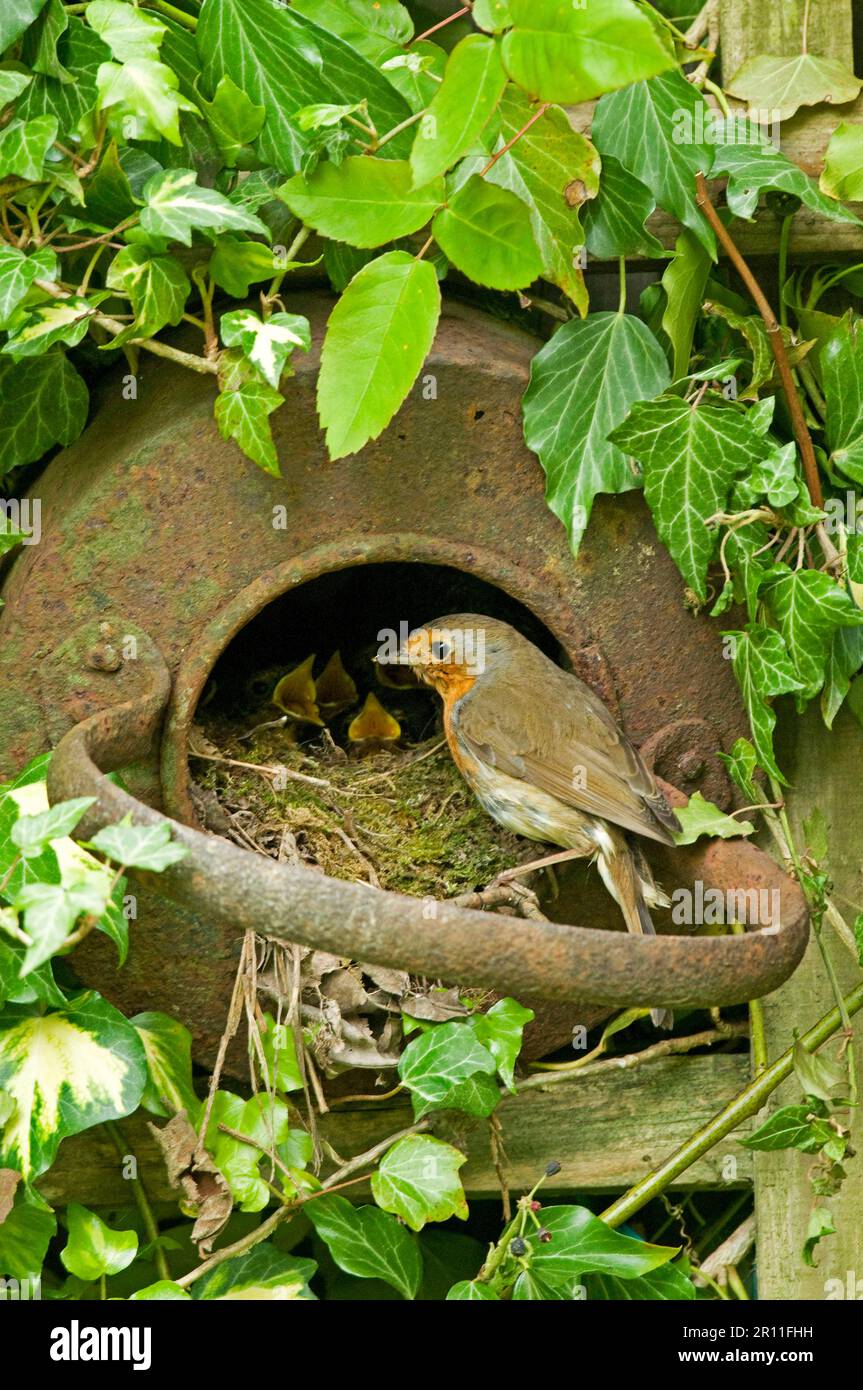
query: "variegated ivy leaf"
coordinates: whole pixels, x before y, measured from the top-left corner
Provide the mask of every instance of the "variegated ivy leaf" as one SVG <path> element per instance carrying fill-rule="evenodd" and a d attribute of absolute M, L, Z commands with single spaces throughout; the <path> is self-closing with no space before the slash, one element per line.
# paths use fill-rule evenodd
<path fill-rule="evenodd" d="M 56 255 L 49 247 L 44 247 L 29 256 L 16 247 L 4 243 L 0 248 L 0 327 L 6 327 L 10 316 L 26 295 L 35 279 L 53 282 L 58 276 L 58 263 Z"/>
<path fill-rule="evenodd" d="M 66 1211 L 68 1242 L 59 1255 L 64 1267 L 78 1278 L 87 1282 L 94 1282 L 104 1276 L 118 1274 L 130 1265 L 138 1253 L 138 1236 L 134 1229 L 117 1231 L 107 1226 L 98 1215 L 76 1202 L 71 1202 Z"/>
<path fill-rule="evenodd" d="M 107 826 L 97 833 L 88 845 L 121 865 L 155 872 L 159 872 L 186 857 L 189 852 L 186 847 L 172 840 L 172 827 L 170 821 L 164 820 L 154 825 L 133 825 L 128 815 L 122 822 Z"/>
<path fill-rule="evenodd" d="M 191 1124 L 196 1127 L 200 1115 L 201 1103 L 195 1093 L 192 1082 L 191 1035 L 181 1023 L 160 1012 L 144 1012 L 133 1017 L 130 1021 L 137 1031 L 145 1051 L 149 1077 L 140 1103 L 151 1113 L 163 1117 L 169 1117 L 185 1109 Z"/>
<path fill-rule="evenodd" d="M 109 62 L 101 63 L 97 75 L 98 107 L 108 113 L 109 130 L 118 138 L 155 141 L 161 137 L 178 146 L 182 144 L 179 127 L 179 115 L 181 111 L 197 113 L 197 106 L 179 91 L 179 79 L 173 69 L 160 62 L 146 59 L 133 59 L 120 64 Z"/>
<path fill-rule="evenodd" d="M 272 387 L 277 388 L 289 358 L 297 346 L 307 352 L 311 345 L 310 324 L 302 315 L 276 313 L 264 321 L 252 311 L 240 309 L 229 312 L 221 316 L 221 337 L 227 345 L 241 348 L 251 362 Z"/>
<path fill-rule="evenodd" d="M 20 816 L 11 829 L 11 841 L 20 851 L 22 858 L 33 858 L 43 854 L 50 841 L 69 836 L 86 810 L 97 799 L 93 797 L 82 797 L 54 804 L 46 811 Z"/>
<path fill-rule="evenodd" d="M 137 60 L 157 60 L 166 27 L 153 13 L 118 0 L 90 0 L 86 10 L 86 20 L 110 49 L 113 56 L 118 62 Z"/>
<path fill-rule="evenodd" d="M 567 529 L 576 554 L 588 523 L 594 498 L 600 493 L 620 493 L 638 486 L 638 479 L 620 448 L 608 441 L 611 430 L 622 421 L 635 401 L 659 394 L 671 381 L 665 354 L 650 330 L 634 316 L 602 312 L 563 325 L 532 360 L 530 384 L 523 400 L 525 440 L 538 456 L 546 475 L 546 497 L 549 505 Z"/>
<path fill-rule="evenodd" d="M 385 1154 L 371 1180 L 372 1192 L 377 1205 L 399 1217 L 414 1231 L 420 1231 L 426 1223 L 444 1221 L 453 1216 L 467 1220 L 468 1208 L 458 1171 L 466 1161 L 466 1156 L 453 1146 L 427 1135 L 410 1135 L 397 1141 Z"/>
<path fill-rule="evenodd" d="M 139 1104 L 147 1076 L 144 1051 L 135 1029 L 120 1013 L 92 990 L 78 995 L 64 1010 L 23 1017 L 19 1006 L 0 1011 L 0 1087 L 14 1099 L 16 1110 L 0 1131 L 0 1166 L 13 1167 L 31 1181 L 51 1166 L 62 1139 L 99 1123 L 131 1113 Z"/>
<path fill-rule="evenodd" d="M 191 284 L 180 262 L 172 256 L 153 255 L 146 247 L 131 245 L 120 251 L 109 266 L 105 282 L 110 289 L 121 291 L 129 297 L 136 321 L 123 332 L 115 337 L 106 346 L 111 350 L 136 337 L 151 337 L 167 324 L 176 325 L 181 321 L 186 300 L 191 290 Z"/>
<path fill-rule="evenodd" d="M 307 1286 L 318 1268 L 314 1261 L 285 1254 L 268 1242 L 261 1242 L 242 1255 L 220 1263 L 193 1285 L 195 1299 L 232 1301 L 237 1300 L 276 1301 L 312 1300 L 315 1296 Z"/>
<path fill-rule="evenodd" d="M 716 545 L 716 533 L 706 523 L 725 508 L 735 476 L 757 465 L 768 453 L 768 443 L 754 431 L 745 417 L 732 408 L 705 403 L 696 408 L 677 397 L 667 396 L 635 404 L 624 422 L 610 433 L 611 440 L 636 459 L 643 469 L 645 496 L 651 509 L 658 532 L 692 591 L 702 600 L 706 597 L 706 573 Z"/>
<path fill-rule="evenodd" d="M 275 476 L 280 476 L 280 468 L 268 417 L 285 402 L 280 392 L 262 381 L 247 378 L 223 387 L 216 399 L 214 407 L 214 417 L 221 436 L 227 440 L 233 439 L 244 454 L 265 471 Z"/>
<path fill-rule="evenodd" d="M 814 569 L 791 570 L 784 566 L 785 573 L 762 584 L 761 597 L 782 634 L 801 687 L 804 700 L 820 691 L 824 680 L 826 663 L 835 631 L 839 628 L 863 626 L 863 611 L 857 607 L 847 591 L 841 588 L 830 575 Z M 775 575 L 778 567 L 774 566 L 770 576 Z"/>
<path fill-rule="evenodd" d="M 768 701 L 779 695 L 800 691 L 801 685 L 782 637 L 775 629 L 752 623 L 746 631 L 724 633 L 725 640 L 732 644 L 733 669 L 747 709 L 752 732 L 754 750 L 760 767 L 781 782 L 786 782 L 776 763 L 773 748 L 773 733 L 777 717 Z"/>
<path fill-rule="evenodd" d="M 27 180 L 37 181 L 42 177 L 45 156 L 57 137 L 58 125 L 56 118 L 50 115 L 42 115 L 28 121 L 14 119 L 0 131 L 0 177 L 14 175 Z"/>
<path fill-rule="evenodd" d="M 1 351 L 17 361 L 24 358 L 40 356 L 55 344 L 62 343 L 67 346 L 74 346 L 82 340 L 89 328 L 89 322 L 98 305 L 107 295 L 108 291 L 97 291 L 88 298 L 72 295 L 62 300 L 54 299 L 25 311 L 21 311 L 13 318 L 8 337 Z"/>
<path fill-rule="evenodd" d="M 269 240 L 269 230 L 259 218 L 213 189 L 198 186 L 196 173 L 188 169 L 169 169 L 154 175 L 143 188 L 144 207 L 141 213 L 141 225 L 147 233 L 191 245 L 193 229 L 206 229 L 216 232 L 235 230 L 257 233 Z"/>

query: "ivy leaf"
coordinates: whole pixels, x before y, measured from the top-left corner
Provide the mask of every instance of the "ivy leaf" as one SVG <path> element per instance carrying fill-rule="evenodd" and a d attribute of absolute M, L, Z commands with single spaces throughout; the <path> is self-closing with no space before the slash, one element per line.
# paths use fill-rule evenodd
<path fill-rule="evenodd" d="M 823 1121 L 820 1127 L 812 1114 L 811 1106 L 801 1104 L 777 1108 L 758 1128 L 754 1133 L 738 1140 L 742 1147 L 760 1151 L 774 1151 L 793 1148 L 809 1153 L 818 1152 L 824 1145 Z"/>
<path fill-rule="evenodd" d="M 740 333 L 752 355 L 750 378 L 747 384 L 738 388 L 737 399 L 757 401 L 759 391 L 776 377 L 775 360 L 768 335 L 760 315 L 738 313 L 728 305 L 712 300 L 705 300 L 702 311 L 709 316 L 722 319 L 734 331 Z M 812 346 L 812 341 L 795 343 L 788 327 L 780 330 L 790 365 L 795 366 L 808 354 Z"/>
<path fill-rule="evenodd" d="M 31 858 L 42 854 L 52 840 L 70 835 L 88 807 L 96 801 L 95 797 L 80 797 L 55 804 L 45 811 L 30 815 L 23 815 L 13 824 L 10 839 L 19 850 L 23 858 Z"/>
<path fill-rule="evenodd" d="M 834 1062 L 825 1054 L 807 1051 L 798 1038 L 793 1047 L 793 1060 L 795 1075 L 806 1098 L 824 1101 L 827 1105 L 848 1104 L 848 1076 L 844 1065 Z"/>
<path fill-rule="evenodd" d="M 508 0 L 508 10 L 514 27 L 503 37 L 503 62 L 514 81 L 534 96 L 546 101 L 579 103 L 675 67 L 675 59 L 662 45 L 649 19 L 629 0 L 591 0 L 584 7 L 562 4 L 557 0 Z"/>
<path fill-rule="evenodd" d="M 516 289 L 525 287 L 542 274 L 543 260 L 533 236 L 529 211 L 520 198 L 507 190 L 488 183 L 477 175 L 473 175 L 450 199 L 447 206 L 437 214 L 432 225 L 432 233 L 446 256 L 462 272 L 477 283 L 496 289 Z"/>
<path fill-rule="evenodd" d="M 496 1062 L 489 1049 L 480 1043 L 473 1029 L 456 1020 L 432 1028 L 413 1039 L 404 1050 L 399 1061 L 398 1070 L 402 1083 L 410 1091 L 416 1119 L 431 1111 L 446 1108 L 457 1108 L 454 1103 L 454 1092 L 478 1073 L 492 1076 L 496 1070 Z"/>
<path fill-rule="evenodd" d="M 787 572 L 761 586 L 762 597 L 784 638 L 792 663 L 802 686 L 802 698 L 807 699 L 819 691 L 823 683 L 827 658 L 834 633 L 837 628 L 863 626 L 863 612 L 829 574 L 806 569 Z"/>
<path fill-rule="evenodd" d="M 715 239 L 695 201 L 695 176 L 698 171 L 710 172 L 714 148 L 708 137 L 711 131 L 711 111 L 698 90 L 678 70 L 637 83 L 600 99 L 592 123 L 591 136 L 603 160 L 610 154 L 649 187 L 658 205 L 689 228 L 712 257 L 715 253 Z"/>
<path fill-rule="evenodd" d="M 676 239 L 674 255 L 664 271 L 661 282 L 666 294 L 666 306 L 661 325 L 672 346 L 672 376 L 676 382 L 685 377 L 689 366 L 696 323 L 701 307 L 704 292 L 711 266 L 710 256 L 692 232 L 684 228 Z"/>
<path fill-rule="evenodd" d="M 25 36 L 21 51 L 21 58 L 34 72 L 51 77 L 64 84 L 74 81 L 74 76 L 63 66 L 58 53 L 58 44 L 68 25 L 69 17 L 60 0 L 48 0 L 35 23 Z M 5 84 L 0 80 L 0 105 L 10 98 L 2 97 L 2 89 Z M 31 80 L 29 76 L 24 79 L 24 86 Z M 21 76 L 18 74 L 3 74 L 3 76 Z"/>
<path fill-rule="evenodd" d="M 454 1216 L 466 1221 L 468 1210 L 458 1171 L 466 1161 L 466 1156 L 452 1146 L 432 1137 L 423 1135 L 410 1135 L 397 1141 L 386 1153 L 371 1178 L 372 1193 L 378 1206 L 401 1218 L 410 1229 L 419 1232 L 427 1222 L 442 1222 Z"/>
<path fill-rule="evenodd" d="M 564 111 L 553 106 L 490 169 L 486 179 L 515 193 L 529 208 L 533 237 L 542 259 L 543 274 L 564 291 L 584 315 L 587 311 L 588 297 L 581 271 L 574 262 L 585 240 L 578 209 L 596 195 L 599 185 L 599 158 L 590 140 L 572 128 Z M 505 145 L 525 126 L 533 112 L 529 100 L 512 85 L 505 91 L 500 107 L 500 139 Z"/>
<path fill-rule="evenodd" d="M 186 857 L 189 852 L 186 847 L 172 840 L 172 830 L 170 821 L 164 820 L 155 825 L 133 825 L 127 816 L 122 822 L 104 827 L 89 843 L 89 848 L 95 849 L 118 864 L 154 872 L 159 872 Z"/>
<path fill-rule="evenodd" d="M 275 313 L 266 321 L 250 310 L 241 309 L 222 314 L 220 324 L 222 340 L 228 345 L 241 348 L 249 360 L 273 388 L 277 388 L 290 356 L 296 346 L 307 352 L 312 344 L 309 321 L 299 314 Z"/>
<path fill-rule="evenodd" d="M 69 347 L 77 345 L 87 333 L 90 320 L 98 303 L 106 297 L 107 291 L 96 291 L 89 299 L 71 295 L 61 300 L 54 299 L 19 312 L 14 319 L 2 352 L 17 360 L 44 355 L 53 345 L 61 343 Z"/>
<path fill-rule="evenodd" d="M 598 195 L 585 206 L 583 215 L 586 246 L 592 256 L 603 259 L 631 256 L 658 257 L 666 254 L 663 245 L 645 226 L 656 205 L 653 193 L 611 154 L 603 154 Z"/>
<path fill-rule="evenodd" d="M 20 975 L 23 979 L 32 970 L 42 965 L 61 948 L 81 913 L 98 920 L 107 908 L 111 885 L 110 877 L 104 872 L 94 869 L 72 880 L 66 878 L 60 883 L 31 882 L 20 888 L 14 897 L 14 907 L 24 910 L 24 928 L 32 943 L 27 949 L 21 964 Z"/>
<path fill-rule="evenodd" d="M 319 416 L 326 433 L 330 458 L 336 459 L 357 451 L 386 427 L 410 390 L 434 339 L 440 310 L 440 290 L 433 266 L 402 251 L 388 252 L 362 268 L 354 277 L 331 313 L 322 350 L 317 395 Z"/>
<path fill-rule="evenodd" d="M 9 318 L 26 295 L 36 279 L 55 281 L 58 274 L 58 263 L 56 255 L 49 247 L 41 248 L 29 256 L 16 247 L 4 243 L 0 248 L 0 326 L 7 327 Z"/>
<path fill-rule="evenodd" d="M 538 456 L 547 478 L 546 497 L 550 508 L 566 527 L 576 554 L 589 520 L 593 501 L 598 493 L 618 493 L 637 487 L 638 481 L 621 450 L 607 438 L 614 427 L 622 421 L 635 401 L 658 394 L 670 383 L 668 368 L 662 348 L 644 324 L 630 315 L 597 312 L 584 321 L 573 320 L 562 326 L 533 359 L 529 386 L 523 400 L 526 443 Z"/>
<path fill-rule="evenodd" d="M 139 1014 L 129 1020 L 136 1030 L 145 1052 L 148 1075 L 141 1101 L 143 1107 L 156 1116 L 169 1117 L 185 1109 L 192 1125 L 196 1127 L 202 1106 L 195 1093 L 192 1080 L 191 1035 L 181 1023 L 162 1013 L 150 1011 Z"/>
<path fill-rule="evenodd" d="M 264 1013 L 266 1031 L 261 1030 L 261 1042 L 266 1068 L 264 1080 L 268 1089 L 281 1091 L 284 1095 L 303 1088 L 303 1077 L 297 1056 L 295 1039 L 292 1029 L 284 1023 L 277 1024 L 270 1013 Z M 257 1059 L 257 1048 L 254 1055 Z"/>
<path fill-rule="evenodd" d="M 25 121 L 41 116 L 51 116 L 58 122 L 58 132 L 62 137 L 75 136 L 82 118 L 94 107 L 97 90 L 97 74 L 100 64 L 110 57 L 109 51 L 92 29 L 76 16 L 70 16 L 66 30 L 57 41 L 56 57 L 66 70 L 74 73 L 75 81 L 70 83 L 42 74 L 37 75 L 16 102 L 16 115 Z"/>
<path fill-rule="evenodd" d="M 769 121 L 790 119 L 801 106 L 814 106 L 825 102 L 841 104 L 855 100 L 863 85 L 843 63 L 837 60 L 802 53 L 794 55 L 778 56 L 760 54 L 744 62 L 725 89 L 728 94 L 749 103 L 748 115 L 756 120 L 763 116 Z"/>
<path fill-rule="evenodd" d="M 0 71 L 0 107 L 4 107 L 9 103 L 16 100 L 19 95 L 33 81 L 33 74 L 4 69 Z"/>
<path fill-rule="evenodd" d="M 319 103 L 352 104 L 365 101 L 377 129 L 383 134 L 409 117 L 412 110 L 376 66 L 339 37 L 292 8 L 274 5 L 268 0 L 205 0 L 195 33 L 206 80 L 213 90 L 221 77 L 227 74 L 255 105 L 265 108 L 266 118 L 255 147 L 262 161 L 288 174 L 300 168 L 307 142 L 290 117 L 300 107 Z M 406 155 L 413 133 L 408 129 L 388 143 L 385 149 L 396 158 Z"/>
<path fill-rule="evenodd" d="M 681 832 L 674 834 L 675 844 L 679 846 L 692 844 L 703 835 L 725 839 L 736 838 L 754 833 L 755 827 L 751 822 L 737 819 L 724 813 L 713 803 L 706 800 L 698 790 L 691 796 L 686 806 L 677 808 L 675 813 L 682 828 Z"/>
<path fill-rule="evenodd" d="M 524 1028 L 535 1016 L 532 1010 L 524 1008 L 515 999 L 505 998 L 499 1000 L 484 1013 L 471 1016 L 469 1023 L 478 1041 L 490 1052 L 496 1063 L 499 1076 L 509 1091 L 514 1092 L 514 1067 L 521 1050 Z"/>
<path fill-rule="evenodd" d="M 166 1280 L 160 1280 L 142 1289 L 136 1290 L 129 1295 L 129 1301 L 191 1301 L 191 1294 L 174 1281 Z"/>
<path fill-rule="evenodd" d="M 832 463 L 856 483 L 863 484 L 863 334 L 862 321 L 849 315 L 841 320 L 838 328 L 822 346 L 819 359 L 822 387 L 827 405 L 826 422 L 826 440 Z"/>
<path fill-rule="evenodd" d="M 713 177 L 727 176 L 726 202 L 734 216 L 752 220 L 761 195 L 765 191 L 784 192 L 797 197 L 811 210 L 832 220 L 859 223 L 860 219 L 834 199 L 824 195 L 812 179 L 768 140 L 758 126 L 742 117 L 731 123 L 714 120 L 712 128 L 716 145 L 711 173 Z"/>
<path fill-rule="evenodd" d="M 278 194 L 297 217 L 328 237 L 362 248 L 372 248 L 416 231 L 429 220 L 446 197 L 443 180 L 438 178 L 419 188 L 412 187 L 411 167 L 407 162 L 351 156 L 337 166 L 329 162 L 322 164 L 309 176 L 298 174 L 279 189 Z"/>
<path fill-rule="evenodd" d="M 193 229 L 206 229 L 216 232 L 234 230 L 258 233 L 269 239 L 269 230 L 259 218 L 213 189 L 198 186 L 196 172 L 186 169 L 169 169 L 156 174 L 146 182 L 142 195 L 146 204 L 141 213 L 141 227 L 151 235 L 179 241 L 187 246 L 191 244 Z"/>
<path fill-rule="evenodd" d="M 70 1273 L 87 1282 L 94 1282 L 105 1276 L 119 1273 L 130 1265 L 138 1253 L 138 1236 L 134 1230 L 116 1231 L 106 1225 L 98 1215 L 76 1202 L 70 1202 L 66 1211 L 69 1239 L 60 1256 L 63 1265 Z"/>
<path fill-rule="evenodd" d="M 829 197 L 845 202 L 850 201 L 855 202 L 863 199 L 863 124 L 841 122 L 831 135 L 826 151 L 823 170 L 819 182 L 820 190 Z"/>
<path fill-rule="evenodd" d="M 470 150 L 487 124 L 501 97 L 507 78 L 501 61 L 499 44 L 484 35 L 472 33 L 457 44 L 448 58 L 443 80 L 414 136 L 410 159 L 414 185 L 420 187 L 439 177 Z"/>
<path fill-rule="evenodd" d="M 143 1049 L 134 1029 L 120 1013 L 91 990 L 78 994 L 63 1010 L 24 1018 L 13 1006 L 0 1012 L 0 1089 L 7 1091 L 16 1103 L 15 1113 L 0 1129 L 0 1166 L 14 1167 L 30 1181 L 52 1166 L 60 1140 L 104 1121 L 125 1116 L 137 1108 L 147 1079 Z"/>
<path fill-rule="evenodd" d="M 56 118 L 50 115 L 42 115 L 30 120 L 13 119 L 0 132 L 0 177 L 15 175 L 25 180 L 36 181 L 41 180 L 45 157 L 57 137 L 58 125 Z"/>
<path fill-rule="evenodd" d="M 260 241 L 242 240 L 228 234 L 217 238 L 213 253 L 209 263 L 209 272 L 216 284 L 227 291 L 232 297 L 242 299 L 248 295 L 251 284 L 273 278 L 283 269 L 288 271 L 297 267 L 298 263 L 281 264 L 271 248 Z"/>
<path fill-rule="evenodd" d="M 756 465 L 768 451 L 765 441 L 755 433 L 745 417 L 730 408 L 702 403 L 696 410 L 678 397 L 665 396 L 658 400 L 636 403 L 623 423 L 610 433 L 610 439 L 637 459 L 643 470 L 645 495 L 659 533 L 690 588 L 701 599 L 706 598 L 706 573 L 716 545 L 716 534 L 707 528 L 708 519 L 725 510 L 734 476 Z"/>
<path fill-rule="evenodd" d="M 97 32 L 118 62 L 141 60 L 157 60 L 166 26 L 153 14 L 117 0 L 90 0 L 86 12 L 87 23 Z"/>
<path fill-rule="evenodd" d="M 381 1279 L 394 1288 L 407 1300 L 416 1298 L 422 1278 L 422 1261 L 417 1240 L 390 1213 L 373 1206 L 354 1207 L 346 1198 L 334 1194 L 309 1201 L 304 1209 L 317 1233 L 327 1246 L 336 1265 L 345 1272 L 356 1277 Z"/>
<path fill-rule="evenodd" d="M 753 623 L 746 632 L 723 633 L 733 644 L 733 669 L 746 706 L 752 732 L 754 751 L 759 765 L 781 783 L 786 782 L 776 763 L 773 750 L 773 732 L 777 717 L 767 701 L 773 697 L 801 689 L 800 683 L 781 634 L 773 629 Z M 750 762 L 749 745 L 743 766 L 747 779 L 751 780 L 754 765 Z M 736 755 L 741 740 L 734 746 Z"/>
<path fill-rule="evenodd" d="M 318 1269 L 314 1261 L 284 1254 L 268 1242 L 261 1242 L 242 1255 L 222 1262 L 201 1278 L 193 1287 L 196 1299 L 211 1300 L 276 1300 L 280 1301 L 309 1300 L 315 1298 L 307 1285 Z"/>
<path fill-rule="evenodd" d="M 586 1209 L 574 1206 L 545 1207 L 542 1214 L 542 1226 L 551 1233 L 552 1240 L 541 1242 L 533 1229 L 525 1237 L 530 1249 L 531 1271 L 552 1287 L 570 1286 L 584 1273 L 595 1271 L 626 1279 L 642 1276 L 671 1260 L 678 1252 L 676 1248 L 653 1245 L 626 1235 L 612 1229 Z"/>
<path fill-rule="evenodd" d="M 245 455 L 267 472 L 280 477 L 280 469 L 268 418 L 284 401 L 279 392 L 261 381 L 249 380 L 231 388 L 222 390 L 217 397 L 214 408 L 215 421 L 222 437 L 227 440 L 233 439 Z"/>
<path fill-rule="evenodd" d="M 691 1279 L 677 1266 L 669 1263 L 636 1278 L 626 1279 L 603 1273 L 594 1273 L 586 1277 L 588 1300 L 621 1301 L 647 1300 L 654 1301 L 677 1301 L 692 1300 L 696 1298 L 696 1289 Z"/>
<path fill-rule="evenodd" d="M 173 70 L 161 62 L 134 58 L 121 64 L 106 62 L 100 65 L 97 75 L 98 108 L 109 113 L 109 127 L 116 138 L 134 138 L 138 140 L 155 140 L 162 137 L 175 146 L 182 145 L 179 127 L 179 115 L 181 111 L 197 113 L 197 106 L 179 91 L 179 78 Z"/>
<path fill-rule="evenodd" d="M 801 1252 L 803 1262 L 810 1268 L 816 1268 L 814 1254 L 815 1248 L 823 1237 L 837 1232 L 832 1213 L 828 1207 L 821 1205 L 817 1205 L 811 1210 L 806 1239 Z"/>
<path fill-rule="evenodd" d="M 260 1172 L 260 1163 L 271 1146 L 277 1147 L 287 1141 L 289 1133 L 289 1114 L 287 1105 L 282 1099 L 259 1094 L 246 1101 L 236 1095 L 223 1091 L 216 1091 L 206 1136 L 206 1146 L 229 1185 L 232 1195 L 243 1212 L 262 1211 L 270 1199 L 270 1191 Z M 223 1124 L 257 1142 L 257 1148 L 236 1139 L 219 1128 Z"/>
<path fill-rule="evenodd" d="M 88 391 L 82 379 L 63 353 L 55 350 L 38 359 L 17 363 L 0 358 L 0 472 L 37 460 L 55 443 L 68 444 L 78 437 L 85 424 L 88 408 Z"/>
<path fill-rule="evenodd" d="M 35 21 L 47 0 L 5 0 L 0 10 L 0 52 L 4 51 L 20 38 L 26 29 Z"/>
<path fill-rule="evenodd" d="M 479 1283 L 473 1280 L 462 1280 L 452 1286 L 446 1296 L 446 1301 L 500 1301 L 497 1296 L 488 1285 Z M 489 0 L 489 3 L 501 4 L 504 0 Z M 484 0 L 476 0 L 476 6 L 484 2 Z"/>
<path fill-rule="evenodd" d="M 863 665 L 863 628 L 839 628 L 833 635 L 825 670 L 825 679 L 820 701 L 823 720 L 827 728 L 832 728 L 834 719 L 850 691 L 851 679 Z"/>
<path fill-rule="evenodd" d="M 131 245 L 118 252 L 108 269 L 105 281 L 106 287 L 127 294 L 136 320 L 124 332 L 113 338 L 108 346 L 115 348 L 136 337 L 151 337 L 167 324 L 176 325 L 181 321 L 186 301 L 191 289 L 191 284 L 180 262 L 171 256 L 153 255 L 146 247 Z"/>
<path fill-rule="evenodd" d="M 237 86 L 229 76 L 225 75 L 219 79 L 212 101 L 200 100 L 200 107 L 218 147 L 228 165 L 233 167 L 241 150 L 252 143 L 258 136 L 266 118 L 266 108 L 254 103 L 242 89 Z"/>

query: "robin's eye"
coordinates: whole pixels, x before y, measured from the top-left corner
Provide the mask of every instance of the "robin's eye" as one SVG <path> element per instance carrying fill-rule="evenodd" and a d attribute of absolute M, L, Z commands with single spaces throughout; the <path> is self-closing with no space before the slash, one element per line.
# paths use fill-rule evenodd
<path fill-rule="evenodd" d="M 451 647 L 448 643 L 441 641 L 436 641 L 431 644 L 431 654 L 434 661 L 441 662 L 447 660 L 451 653 Z"/>

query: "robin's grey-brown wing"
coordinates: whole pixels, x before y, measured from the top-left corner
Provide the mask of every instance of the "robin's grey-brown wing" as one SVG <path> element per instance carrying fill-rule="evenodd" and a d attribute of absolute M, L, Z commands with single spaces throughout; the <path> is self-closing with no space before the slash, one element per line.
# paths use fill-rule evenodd
<path fill-rule="evenodd" d="M 673 844 L 671 832 L 681 827 L 644 763 L 603 704 L 585 684 L 560 668 L 527 642 L 508 662 L 483 675 L 457 704 L 453 717 L 459 734 L 473 756 L 511 776 L 533 784 L 575 808 L 660 842 Z M 509 665 L 521 691 L 530 691 L 532 700 L 512 699 Z"/>

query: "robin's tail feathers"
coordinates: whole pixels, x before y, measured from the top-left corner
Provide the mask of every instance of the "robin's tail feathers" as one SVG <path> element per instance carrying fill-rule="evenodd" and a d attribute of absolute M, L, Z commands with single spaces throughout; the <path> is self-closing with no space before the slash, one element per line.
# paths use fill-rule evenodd
<path fill-rule="evenodd" d="M 656 884 L 640 846 L 630 844 L 620 832 L 608 830 L 598 840 L 597 865 L 604 884 L 621 909 L 628 931 L 640 935 L 655 935 L 655 930 L 649 907 L 664 907 L 670 905 L 667 896 Z M 651 1009 L 651 1020 L 657 1028 L 668 1029 L 673 1025 L 673 1012 L 666 1009 Z"/>

